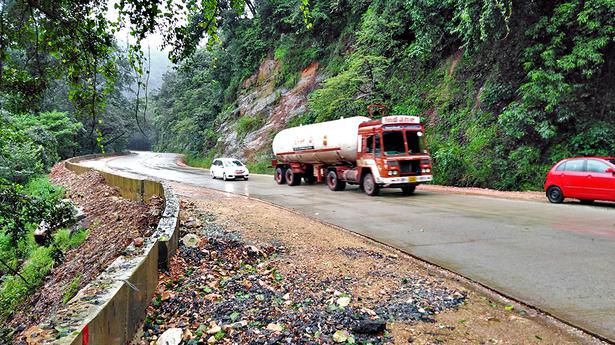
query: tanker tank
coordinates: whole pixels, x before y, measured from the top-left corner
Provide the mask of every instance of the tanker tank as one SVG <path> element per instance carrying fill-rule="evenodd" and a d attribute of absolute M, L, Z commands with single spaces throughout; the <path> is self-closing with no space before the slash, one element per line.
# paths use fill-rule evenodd
<path fill-rule="evenodd" d="M 349 118 L 284 129 L 275 136 L 272 145 L 274 154 L 281 163 L 296 162 L 308 164 L 322 164 L 333 165 L 345 163 L 356 163 L 359 142 L 358 129 L 360 124 L 371 119 L 367 117 L 357 116 Z"/>

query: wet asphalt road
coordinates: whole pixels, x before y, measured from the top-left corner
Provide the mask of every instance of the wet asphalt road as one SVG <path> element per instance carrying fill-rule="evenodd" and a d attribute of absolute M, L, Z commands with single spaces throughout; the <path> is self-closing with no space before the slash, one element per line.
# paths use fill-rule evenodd
<path fill-rule="evenodd" d="M 98 168 L 187 183 L 254 197 L 300 211 L 308 215 L 365 235 L 458 273 L 514 298 L 536 307 L 570 323 L 615 341 L 615 205 L 586 206 L 575 203 L 553 205 L 546 202 L 514 200 L 417 190 L 416 194 L 408 197 L 402 196 L 398 189 L 384 190 L 380 197 L 369 197 L 351 185 L 345 192 L 331 192 L 323 185 L 289 187 L 275 184 L 271 176 L 252 175 L 248 181 L 229 181 L 213 180 L 206 170 L 177 166 L 177 154 L 141 152 L 132 155 L 109 158 L 98 161 L 85 161 L 80 164 Z"/>

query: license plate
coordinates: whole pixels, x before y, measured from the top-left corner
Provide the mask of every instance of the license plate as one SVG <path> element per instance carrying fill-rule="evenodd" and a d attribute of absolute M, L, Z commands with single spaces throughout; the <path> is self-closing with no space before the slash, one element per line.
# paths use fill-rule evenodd
<path fill-rule="evenodd" d="M 411 176 L 407 178 L 409 180 L 406 182 L 416 182 L 417 180 L 417 178 L 415 176 Z"/>

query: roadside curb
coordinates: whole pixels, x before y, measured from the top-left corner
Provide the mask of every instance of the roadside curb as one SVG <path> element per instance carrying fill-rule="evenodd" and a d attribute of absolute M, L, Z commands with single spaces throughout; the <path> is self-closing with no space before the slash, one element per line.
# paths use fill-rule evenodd
<path fill-rule="evenodd" d="M 42 334 L 37 339 L 38 343 L 64 345 L 107 344 L 125 344 L 130 342 L 146 314 L 146 309 L 150 302 L 158 283 L 159 268 L 166 269 L 170 259 L 178 248 L 180 203 L 172 189 L 166 182 L 159 182 L 151 180 L 130 178 L 82 166 L 76 163 L 82 160 L 120 155 L 92 155 L 76 157 L 65 162 L 66 168 L 78 174 L 90 171 L 97 171 L 103 176 L 107 184 L 118 188 L 123 197 L 133 200 L 145 202 L 153 196 L 163 197 L 164 208 L 156 230 L 152 236 L 145 239 L 143 245 L 137 248 L 132 243 L 124 250 L 123 254 L 112 262 L 101 274 L 82 289 L 68 303 L 66 307 L 60 310 L 52 317 L 50 322 L 39 325 Z"/>

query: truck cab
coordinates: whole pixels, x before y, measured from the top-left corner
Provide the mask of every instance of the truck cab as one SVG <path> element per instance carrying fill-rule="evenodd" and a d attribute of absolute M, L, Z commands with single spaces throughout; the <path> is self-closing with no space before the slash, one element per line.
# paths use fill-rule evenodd
<path fill-rule="evenodd" d="M 359 182 L 364 190 L 370 195 L 378 193 L 378 189 L 384 187 L 399 187 L 406 193 L 412 193 L 418 183 L 432 181 L 431 164 L 424 133 L 424 128 L 418 116 L 386 116 L 380 119 L 362 123 L 359 127 L 358 139 L 361 143 L 358 145 L 357 172 L 361 174 L 356 176 L 355 180 L 360 176 Z"/>

